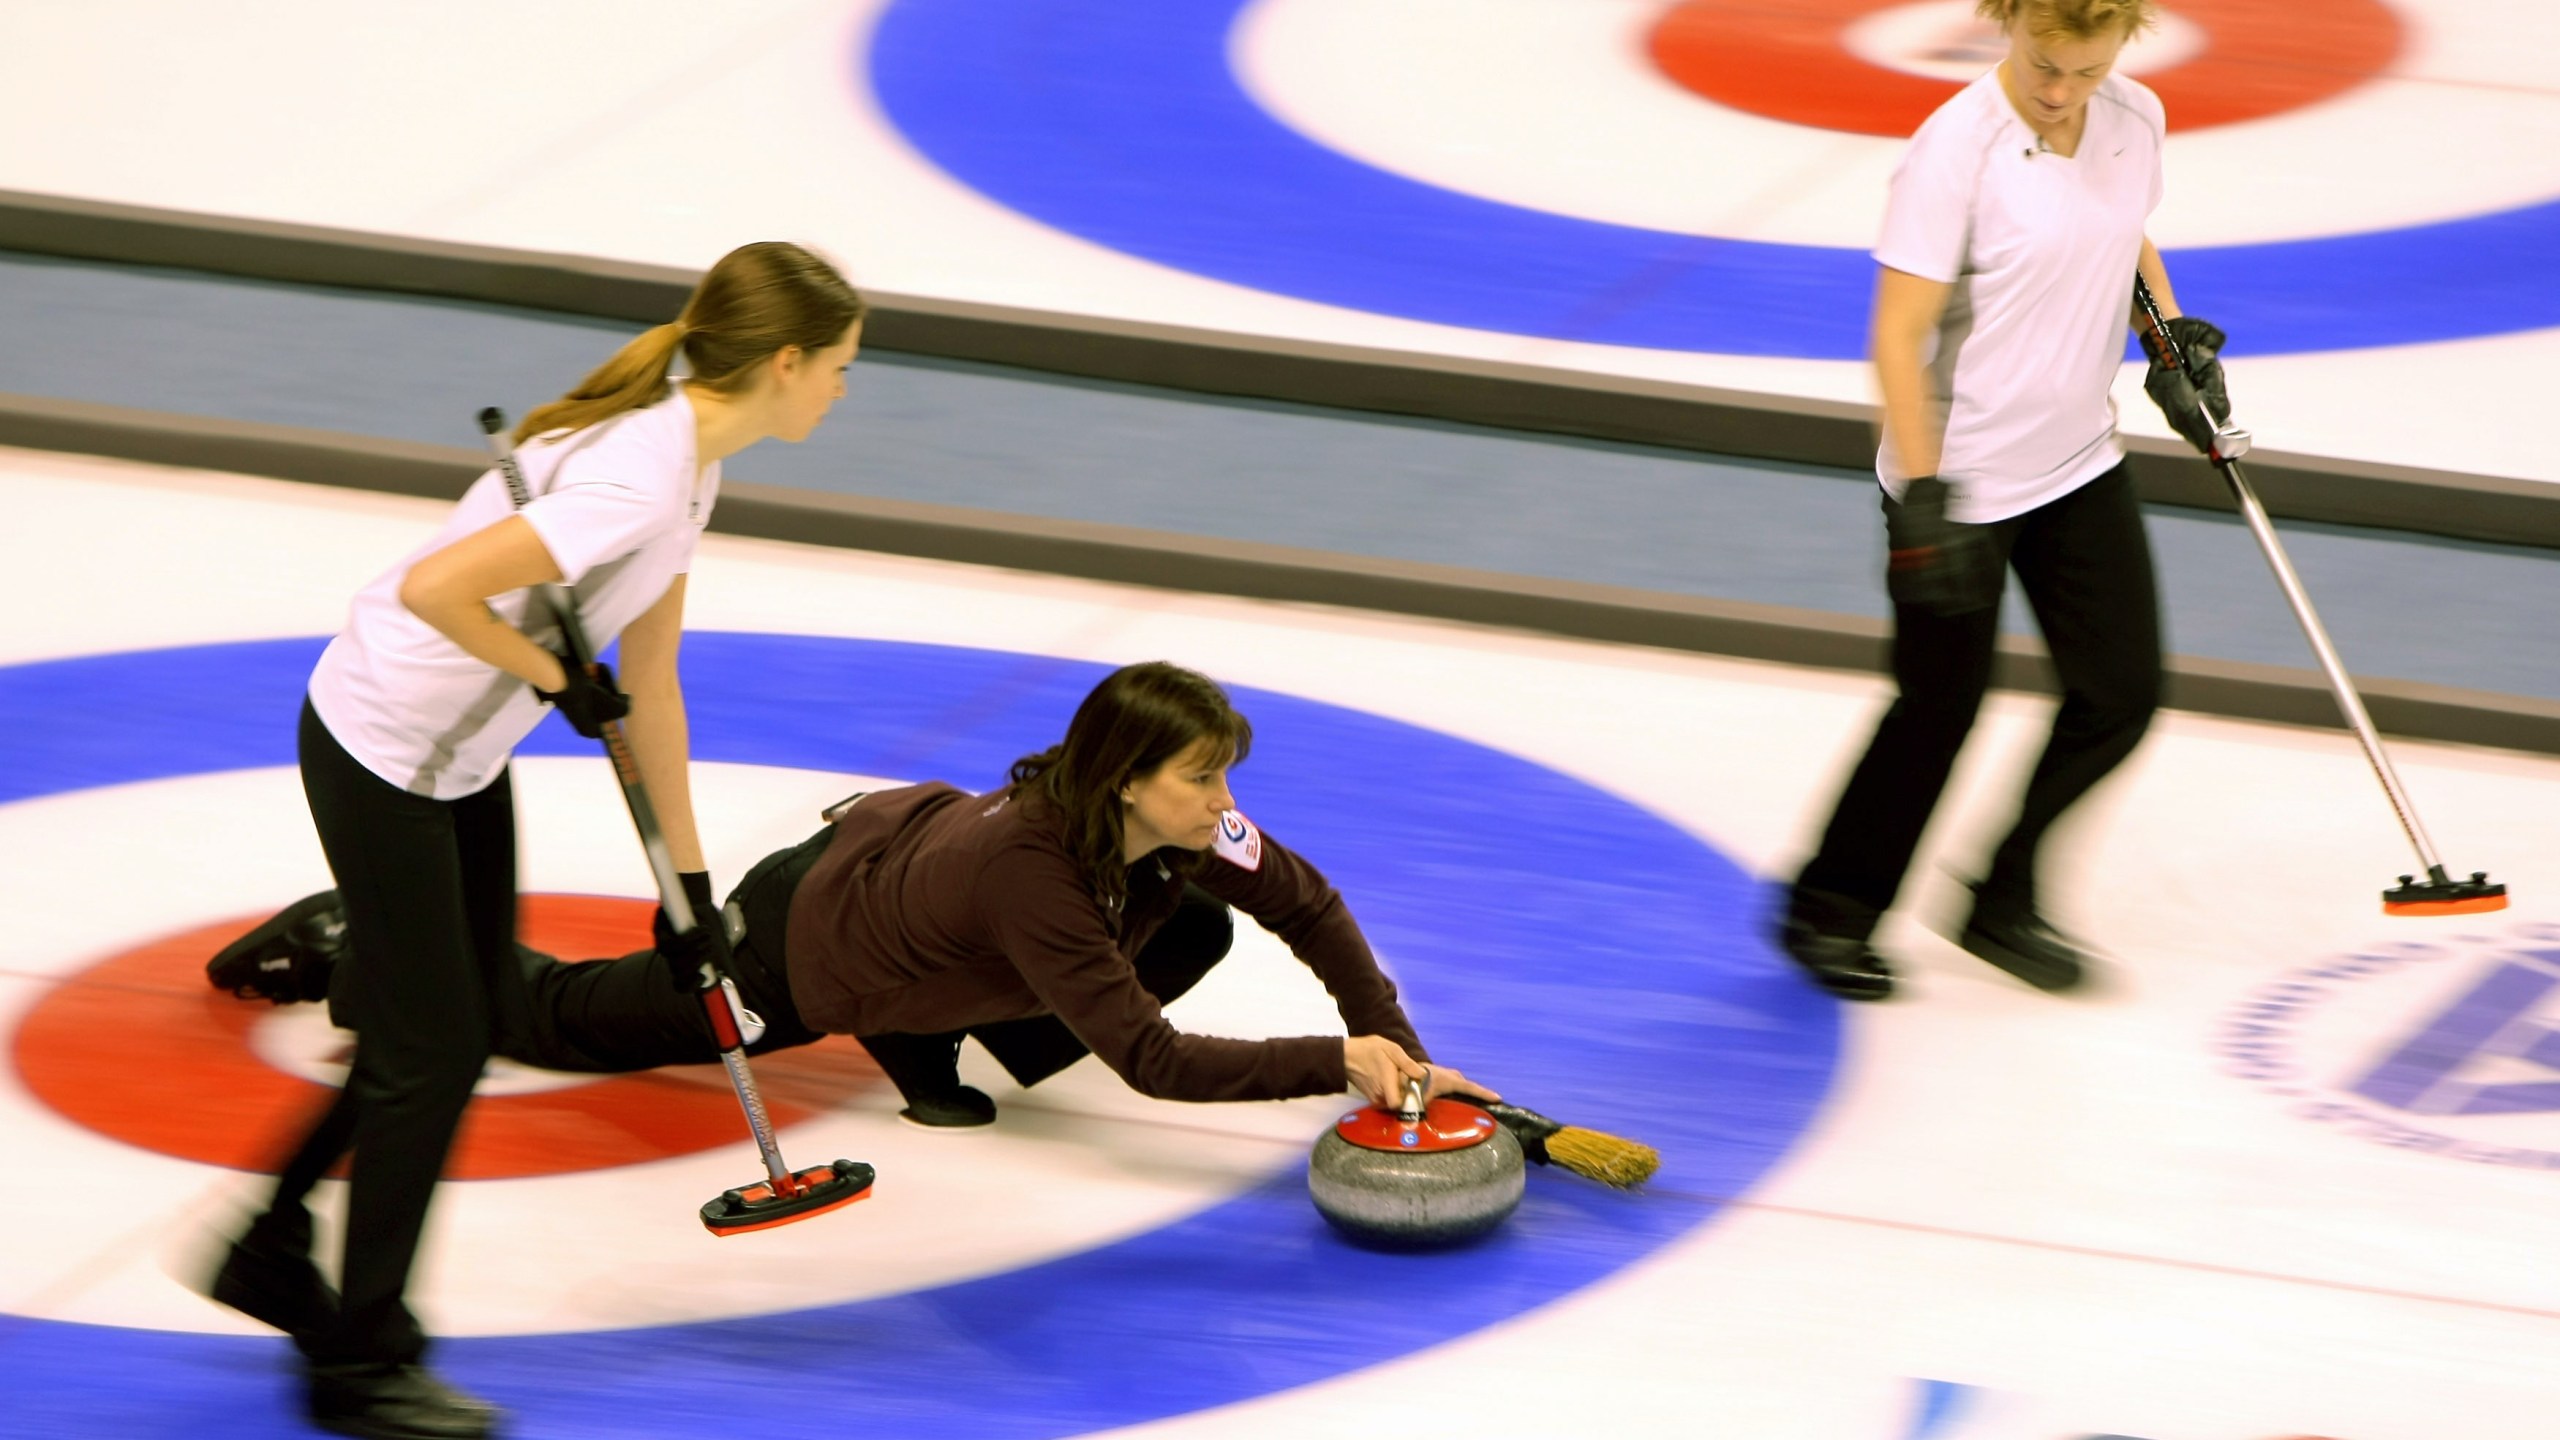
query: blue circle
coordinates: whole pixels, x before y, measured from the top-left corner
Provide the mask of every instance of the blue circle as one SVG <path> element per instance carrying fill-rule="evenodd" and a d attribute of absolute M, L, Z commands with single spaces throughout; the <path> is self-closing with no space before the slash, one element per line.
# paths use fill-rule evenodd
<path fill-rule="evenodd" d="M 1844 360 L 1864 358 L 1874 265 L 1864 250 L 1735 240 L 1609 224 L 1467 196 L 1365 165 L 1284 126 L 1242 90 L 1227 60 L 1234 18 L 1246 0 L 895 0 L 877 24 L 867 57 L 870 86 L 888 117 L 928 158 L 970 187 L 1038 221 L 1135 256 L 1234 284 L 1370 313 L 1541 338 L 1666 350 Z M 2385 231 L 2171 252 L 2180 300 L 2234 336 L 2233 353 L 2278 354 L 2448 340 L 2560 326 L 2560 200 L 2481 216 Z"/>
<path fill-rule="evenodd" d="M 1555 1173 L 1538 1177 L 1511 1223 L 1485 1243 L 1450 1255 L 1383 1255 L 1342 1244 L 1314 1213 L 1295 1165 L 1230 1200 L 1138 1237 L 994 1276 L 858 1302 L 650 1330 L 439 1341 L 437 1364 L 516 1411 L 524 1434 L 671 1437 L 800 1430 L 820 1421 L 900 1436 L 1049 1437 L 1117 1427 L 1248 1399 L 1404 1356 L 1551 1301 L 1655 1251 L 1748 1189 L 1810 1123 L 1836 1067 L 1838 1007 L 1794 976 L 1759 937 L 1760 887 L 1733 863 L 1657 816 L 1542 766 L 1434 731 L 1286 694 L 1238 690 L 1258 740 L 1237 781 L 1247 813 L 1335 877 L 1399 980 L 1433 1052 L 1561 1117 L 1634 1132 L 1663 1149 L 1664 1171 L 1647 1191 L 1626 1195 Z M 683 658 L 697 759 L 996 784 L 1012 758 L 1051 743 L 1104 666 L 1034 655 L 866 640 L 695 631 Z M 296 638 L 76 658 L 0 669 L 0 802 L 211 771 L 293 764 L 293 712 L 322 641 Z M 268 1436 L 290 1398 L 276 1341 L 0 1318 L 0 1387 L 31 1432 Z M 529 737 L 520 754 L 592 755 L 594 748 L 554 722 Z M 630 1204 L 689 1208 L 699 1196 L 652 1194 L 635 1181 Z"/>

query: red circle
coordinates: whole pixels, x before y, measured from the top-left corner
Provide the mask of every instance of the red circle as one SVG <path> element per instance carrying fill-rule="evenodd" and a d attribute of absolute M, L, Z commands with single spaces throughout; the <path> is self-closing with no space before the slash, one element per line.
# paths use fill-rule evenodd
<path fill-rule="evenodd" d="M 1649 34 L 1648 49 L 1657 67 L 1677 84 L 1716 103 L 1779 121 L 1857 133 L 1905 138 L 1962 85 L 1876 66 L 1847 52 L 1839 38 L 1849 24 L 1887 7 L 1872 0 L 1801 0 L 1776 8 L 1761 0 L 1688 0 L 1669 11 Z M 2176 13 L 2207 32 L 2207 48 L 2191 60 L 2141 77 L 2163 100 L 2171 130 L 2191 130 L 2272 116 L 2319 102 L 2365 82 L 2391 64 L 2404 42 L 2400 21 L 2380 0 L 2180 0 Z"/>
<path fill-rule="evenodd" d="M 178 1159 L 271 1174 L 329 1090 L 267 1064 L 249 1045 L 250 1030 L 271 1008 L 211 989 L 203 972 L 206 960 L 264 915 L 252 915 L 187 931 L 111 957 L 58 984 L 27 1014 L 13 1041 L 14 1066 L 30 1092 L 64 1117 L 111 1138 Z M 537 1093 L 478 1097 L 467 1111 L 445 1173 L 452 1179 L 524 1178 L 608 1168 L 753 1143 L 722 1068 L 704 1064 L 608 1077 Z M 652 907 L 648 902 L 595 896 L 528 895 L 520 909 L 520 932 L 527 944 L 551 954 L 614 956 L 647 945 Z M 777 1127 L 810 1117 L 881 1081 L 877 1070 L 857 1046 L 829 1044 L 778 1052 L 755 1061 L 755 1074 Z"/>
<path fill-rule="evenodd" d="M 1430 1100 L 1418 1122 L 1408 1125 L 1399 1113 L 1372 1105 L 1347 1113 L 1338 1120 L 1335 1129 L 1340 1138 L 1362 1148 L 1397 1153 L 1424 1153 L 1471 1148 L 1490 1139 L 1497 1123 L 1490 1113 L 1464 1101 L 1442 1097 Z"/>

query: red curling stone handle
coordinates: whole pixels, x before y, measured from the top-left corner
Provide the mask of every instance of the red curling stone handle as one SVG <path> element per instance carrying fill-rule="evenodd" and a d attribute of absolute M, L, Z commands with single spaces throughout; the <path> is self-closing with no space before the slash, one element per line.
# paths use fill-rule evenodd
<path fill-rule="evenodd" d="M 1499 1126 L 1491 1114 L 1473 1104 L 1445 1097 L 1431 1101 L 1420 1123 L 1409 1127 L 1395 1111 L 1369 1106 L 1346 1114 L 1336 1123 L 1336 1132 L 1343 1140 L 1366 1149 L 1394 1152 L 1431 1152 L 1468 1148 L 1488 1141 Z"/>

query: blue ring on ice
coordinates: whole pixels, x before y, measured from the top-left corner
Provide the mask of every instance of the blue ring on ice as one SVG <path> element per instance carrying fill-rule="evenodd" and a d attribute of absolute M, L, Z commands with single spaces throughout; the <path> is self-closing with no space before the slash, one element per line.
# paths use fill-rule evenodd
<path fill-rule="evenodd" d="M 1666 1165 L 1648 1190 L 1625 1195 L 1557 1173 L 1539 1176 L 1514 1218 L 1488 1241 L 1448 1255 L 1387 1255 L 1342 1244 L 1308 1203 L 1302 1165 L 1156 1230 L 1020 1269 L 904 1294 L 656 1329 L 440 1340 L 436 1364 L 514 1411 L 523 1434 L 679 1438 L 798 1429 L 823 1416 L 883 1434 L 987 1440 L 1075 1435 L 1242 1401 L 1390 1361 L 1536 1308 L 1634 1263 L 1695 1228 L 1752 1185 L 1803 1133 L 1831 1084 L 1839 1048 L 1838 1006 L 1796 977 L 1761 938 L 1762 888 L 1727 857 L 1640 807 L 1540 765 L 1444 733 L 1303 697 L 1238 689 L 1258 740 L 1237 781 L 1246 812 L 1335 878 L 1387 958 L 1429 1042 L 1540 1109 L 1658 1143 Z M 1105 666 L 1045 656 L 871 640 L 696 631 L 684 655 L 694 755 L 709 760 L 997 784 L 1011 759 L 1052 742 Z M 296 638 L 81 657 L 0 668 L 0 802 L 293 761 L 294 713 L 321 640 Z M 29 1432 L 265 1437 L 291 1425 L 282 1341 L 0 1318 L 0 1380 Z M 520 753 L 581 756 L 595 749 L 551 720 Z M 690 1207 L 699 1196 L 650 1195 L 635 1177 L 633 1203 Z"/>
<path fill-rule="evenodd" d="M 1367 165 L 1289 128 L 1250 98 L 1230 66 L 1231 30 L 1247 0 L 895 0 L 878 21 L 862 64 L 883 112 L 925 156 L 969 187 L 1044 224 L 1136 257 L 1239 286 L 1379 315 L 1548 339 L 1665 350 L 1839 360 L 1863 359 L 1874 265 L 1864 250 L 1737 240 L 1612 224 L 1476 198 Z M 2175 251 L 2168 257 L 2181 300 L 2234 336 L 2233 354 L 2268 355 L 2450 340 L 2560 326 L 2560 199 L 2489 214 L 2381 231 Z"/>

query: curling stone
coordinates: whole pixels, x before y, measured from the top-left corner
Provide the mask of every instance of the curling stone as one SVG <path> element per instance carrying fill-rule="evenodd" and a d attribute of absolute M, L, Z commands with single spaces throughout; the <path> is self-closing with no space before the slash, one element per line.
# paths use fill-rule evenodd
<path fill-rule="evenodd" d="M 1485 1109 L 1446 1097 L 1422 1106 L 1418 1085 L 1409 1092 L 1402 1112 L 1371 1106 L 1346 1114 L 1317 1141 L 1309 1167 L 1309 1191 L 1319 1213 L 1347 1238 L 1364 1245 L 1390 1249 L 1434 1248 L 1475 1239 L 1495 1228 L 1516 1209 L 1523 1195 L 1525 1164 L 1521 1143 Z"/>

